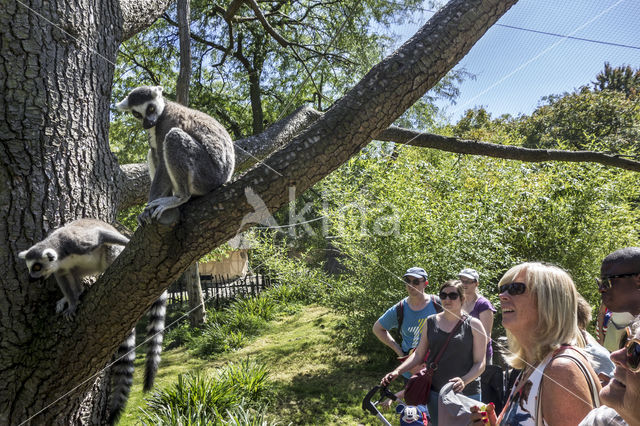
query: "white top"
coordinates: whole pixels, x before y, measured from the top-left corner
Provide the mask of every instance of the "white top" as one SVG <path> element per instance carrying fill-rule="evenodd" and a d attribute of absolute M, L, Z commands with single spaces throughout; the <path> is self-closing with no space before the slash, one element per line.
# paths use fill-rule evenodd
<path fill-rule="evenodd" d="M 619 415 L 616 411 L 609 407 L 605 406 L 601 406 L 589 412 L 587 416 L 582 420 L 579 426 L 627 426 L 627 424 Z"/>

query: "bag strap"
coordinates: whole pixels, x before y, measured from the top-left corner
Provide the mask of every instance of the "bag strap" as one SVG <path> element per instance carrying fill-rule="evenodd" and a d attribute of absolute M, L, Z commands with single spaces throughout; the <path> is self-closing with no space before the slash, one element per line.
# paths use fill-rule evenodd
<path fill-rule="evenodd" d="M 467 315 L 463 315 L 456 325 L 449 334 L 445 343 L 436 356 L 430 365 L 434 365 L 437 369 L 437 365 L 444 352 L 448 345 L 451 339 L 457 332 L 460 328 L 462 324 L 466 319 Z"/>
<path fill-rule="evenodd" d="M 436 298 L 432 293 L 431 297 L 431 301 L 436 311 L 436 313 L 439 313 L 443 311 L 443 308 L 441 304 L 436 301 Z"/>
<path fill-rule="evenodd" d="M 581 359 L 570 353 L 565 352 L 554 356 L 552 359 L 563 357 L 572 360 L 579 368 L 587 380 L 589 386 L 592 402 L 596 408 L 600 407 L 600 402 L 599 395 L 595 381 Z M 544 425 L 542 420 L 543 416 L 541 404 L 541 396 L 542 382 L 538 389 L 538 394 L 536 398 L 536 425 Z M 574 347 L 570 349 L 576 350 Z"/>
<path fill-rule="evenodd" d="M 597 409 L 600 405 L 599 395 L 595 381 L 587 368 L 581 359 L 569 353 L 564 353 L 557 356 L 558 358 L 561 357 L 570 359 L 578 366 L 585 377 L 589 385 L 592 401 Z"/>
<path fill-rule="evenodd" d="M 396 313 L 398 325 L 398 331 L 401 332 L 402 322 L 403 324 L 404 310 L 404 299 L 401 300 L 401 301 L 396 304 Z"/>

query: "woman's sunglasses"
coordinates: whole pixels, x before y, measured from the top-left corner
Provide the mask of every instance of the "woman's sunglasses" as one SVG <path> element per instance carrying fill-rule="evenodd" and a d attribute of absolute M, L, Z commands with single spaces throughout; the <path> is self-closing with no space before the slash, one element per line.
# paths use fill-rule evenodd
<path fill-rule="evenodd" d="M 409 277 L 405 277 L 404 280 L 406 284 L 410 284 L 416 286 L 422 284 L 424 281 L 421 279 L 413 278 L 413 279 Z"/>
<path fill-rule="evenodd" d="M 499 294 L 501 294 L 505 292 L 506 291 L 510 295 L 514 296 L 516 295 L 520 295 L 524 293 L 526 289 L 526 284 L 522 282 L 511 282 L 513 283 L 504 284 L 499 287 Z"/>
<path fill-rule="evenodd" d="M 627 357 L 627 368 L 631 371 L 635 373 L 640 372 L 640 339 L 634 338 L 630 327 L 626 327 L 626 335 L 621 339 L 620 348 L 621 349 L 625 348 Z"/>
<path fill-rule="evenodd" d="M 448 293 L 444 292 L 440 292 L 439 295 L 440 299 L 443 300 L 447 299 L 447 298 L 451 300 L 457 300 L 460 295 L 456 292 L 452 292 Z"/>

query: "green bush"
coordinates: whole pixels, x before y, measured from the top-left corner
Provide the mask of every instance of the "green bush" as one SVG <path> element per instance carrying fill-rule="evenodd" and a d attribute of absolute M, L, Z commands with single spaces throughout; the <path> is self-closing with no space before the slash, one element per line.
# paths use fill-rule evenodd
<path fill-rule="evenodd" d="M 225 425 L 236 426 L 277 426 L 282 424 L 281 422 L 268 420 L 266 414 L 266 407 L 261 411 L 253 409 L 246 409 L 240 406 L 227 411 L 227 420 L 223 422 Z"/>
<path fill-rule="evenodd" d="M 198 338 L 202 334 L 202 330 L 199 328 L 194 328 L 186 321 L 185 321 L 168 329 L 165 334 L 164 339 L 164 345 L 165 349 L 169 349 L 185 345 L 189 345 L 193 340 Z"/>
<path fill-rule="evenodd" d="M 255 297 L 246 297 L 237 299 L 223 310 L 210 310 L 207 325 L 201 330 L 199 335 L 187 341 L 188 346 L 193 349 L 196 355 L 205 358 L 210 357 L 218 353 L 239 348 L 245 344 L 247 338 L 256 335 L 266 326 L 266 322 L 274 318 L 276 311 L 276 304 L 274 300 L 263 295 Z"/>
<path fill-rule="evenodd" d="M 480 271 L 480 291 L 498 306 L 496 290 L 497 281 L 508 268 L 523 261 L 543 261 L 557 264 L 570 272 L 582 294 L 593 303 L 597 300 L 597 290 L 592 278 L 598 274 L 600 260 L 613 249 L 640 243 L 637 225 L 640 213 L 636 208 L 640 193 L 635 173 L 589 164 L 540 163 L 532 164 L 478 157 L 453 155 L 437 151 L 408 147 L 396 147 L 395 156 L 382 158 L 369 152 L 356 157 L 325 179 L 315 189 L 325 194 L 331 242 L 343 254 L 342 261 L 348 271 L 333 287 L 329 304 L 347 316 L 346 341 L 368 350 L 383 347 L 369 330 L 381 313 L 407 294 L 401 276 L 407 268 L 416 265 L 426 268 L 430 276 L 427 292 L 436 293 L 439 284 L 453 277 L 464 267 L 472 267 Z"/>
<path fill-rule="evenodd" d="M 271 298 L 263 294 L 261 294 L 255 297 L 248 297 L 240 298 L 234 301 L 229 309 L 231 312 L 232 310 L 237 317 L 243 314 L 249 314 L 257 316 L 263 320 L 268 321 L 274 318 L 276 309 L 275 301 Z"/>
<path fill-rule="evenodd" d="M 196 355 L 203 358 L 208 358 L 214 356 L 219 353 L 238 348 L 242 346 L 245 337 L 243 333 L 235 330 L 229 324 L 211 323 L 205 329 L 202 336 L 192 341 L 189 347 L 193 349 Z"/>
<path fill-rule="evenodd" d="M 226 416 L 231 420 L 238 417 L 238 407 L 246 406 L 259 412 L 270 396 L 269 390 L 268 371 L 264 364 L 246 359 L 236 363 L 231 363 L 210 376 L 205 376 L 198 373 L 179 375 L 178 381 L 167 387 L 159 390 L 146 400 L 146 407 L 141 409 L 140 422 L 145 425 L 169 424 L 174 425 L 207 425 L 224 423 Z"/>

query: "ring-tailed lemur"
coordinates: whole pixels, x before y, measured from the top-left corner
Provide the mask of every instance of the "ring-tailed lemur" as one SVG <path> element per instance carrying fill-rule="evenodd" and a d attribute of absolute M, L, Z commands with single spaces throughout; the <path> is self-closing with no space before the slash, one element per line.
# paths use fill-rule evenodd
<path fill-rule="evenodd" d="M 235 154 L 231 137 L 218 121 L 204 113 L 164 99 L 162 95 L 163 89 L 159 86 L 142 86 L 131 91 L 127 97 L 116 105 L 119 110 L 130 111 L 150 133 L 149 138 L 150 149 L 147 158 L 152 181 L 149 196 L 149 202 L 138 220 L 142 224 L 154 218 L 168 225 L 177 221 L 179 214 L 176 208 L 189 200 L 191 196 L 203 195 L 226 183 L 232 176 L 235 164 Z"/>
<path fill-rule="evenodd" d="M 129 240 L 108 223 L 93 219 L 79 219 L 53 231 L 48 237 L 18 255 L 20 259 L 25 259 L 29 272 L 29 282 L 47 278 L 53 274 L 64 296 L 56 305 L 56 312 L 61 312 L 65 304 L 69 305 L 64 314 L 68 319 L 72 318 L 78 305 L 78 300 L 82 291 L 81 279 L 86 276 L 96 275 L 104 272 L 121 252 Z M 109 418 L 109 423 L 113 425 L 122 412 L 126 404 L 132 383 L 135 352 L 135 327 L 114 354 L 115 362 L 112 367 Z M 147 335 L 150 342 L 147 353 L 147 365 L 144 382 L 146 391 L 151 388 L 156 374 L 162 348 L 167 291 L 149 309 L 149 322 Z"/>
<path fill-rule="evenodd" d="M 95 219 L 79 219 L 53 231 L 48 237 L 26 250 L 19 253 L 19 258 L 24 259 L 29 270 L 29 282 L 47 278 L 53 274 L 64 297 L 56 303 L 56 313 L 62 312 L 66 303 L 68 306 L 63 315 L 68 319 L 73 319 L 78 303 L 79 297 L 82 292 L 82 278 L 104 272 L 107 268 L 120 253 L 129 240 L 109 224 Z"/>

